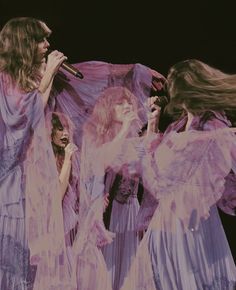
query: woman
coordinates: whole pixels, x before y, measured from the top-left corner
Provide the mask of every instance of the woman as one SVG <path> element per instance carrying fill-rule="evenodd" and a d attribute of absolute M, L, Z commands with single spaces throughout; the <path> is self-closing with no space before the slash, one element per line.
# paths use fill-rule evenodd
<path fill-rule="evenodd" d="M 236 173 L 236 141 L 235 136 L 229 128 L 230 124 L 222 110 L 231 110 L 236 108 L 236 80 L 235 75 L 228 75 L 197 60 L 188 60 L 176 64 L 170 69 L 167 79 L 167 87 L 170 98 L 168 109 L 172 113 L 178 113 L 179 118 L 166 131 L 161 141 L 143 160 L 143 175 L 145 186 L 158 200 L 158 207 L 137 252 L 137 256 L 131 268 L 130 272 L 122 289 L 129 289 L 202 290 L 206 289 L 217 290 L 234 290 L 236 285 L 236 269 L 224 231 L 217 210 L 217 203 L 224 198 L 224 210 L 233 215 L 236 204 L 235 191 L 226 186 L 228 177 L 232 170 Z"/>
<path fill-rule="evenodd" d="M 102 250 L 110 276 L 112 283 L 112 289 L 120 289 L 136 251 L 139 241 L 139 237 L 136 230 L 136 218 L 139 208 L 139 203 L 137 198 L 139 182 L 139 176 L 132 174 L 132 166 L 113 167 L 113 164 L 122 159 L 128 161 L 130 152 L 127 146 L 124 151 L 122 140 L 127 138 L 132 142 L 139 144 L 141 139 L 138 134 L 140 130 L 140 126 L 141 122 L 138 115 L 139 110 L 137 98 L 125 87 L 118 86 L 107 88 L 98 99 L 91 116 L 84 127 L 83 142 L 81 157 L 81 173 L 82 179 L 81 184 L 85 184 L 85 188 L 81 192 L 81 206 L 83 209 L 83 199 L 88 199 L 86 207 L 91 207 L 91 204 L 100 204 L 97 208 L 98 212 L 96 218 L 100 219 L 100 223 L 103 224 L 102 215 L 104 209 L 101 205 L 108 194 L 111 203 L 111 195 L 114 195 L 112 202 L 109 223 L 107 229 L 115 234 L 113 241 L 106 242 L 106 237 L 102 243 Z M 106 218 L 105 223 L 109 221 Z M 103 234 L 100 234 L 100 240 Z"/>
<path fill-rule="evenodd" d="M 71 122 L 67 116 L 59 112 L 55 112 L 51 114 L 51 139 L 53 150 L 56 160 L 57 169 L 59 174 L 59 179 L 61 191 L 61 198 L 63 202 L 63 206 L 64 226 L 66 238 L 66 246 L 72 246 L 76 233 L 78 224 L 78 220 L 79 192 L 79 162 L 78 157 L 75 153 L 78 149 L 76 145 L 72 142 L 73 130 L 73 126 Z"/>
<path fill-rule="evenodd" d="M 74 264 L 73 259 L 72 249 L 73 245 L 78 229 L 79 194 L 79 160 L 78 156 L 76 152 L 79 148 L 72 142 L 73 136 L 73 124 L 66 115 L 58 112 L 54 112 L 49 114 L 48 119 L 50 119 L 49 132 L 51 132 L 51 141 L 56 162 L 61 193 L 65 237 L 65 241 L 67 250 L 67 254 L 70 264 L 70 271 L 76 270 L 71 268 Z"/>
<path fill-rule="evenodd" d="M 58 197 L 56 194 L 59 189 L 56 179 L 56 168 L 52 150 L 46 134 L 44 116 L 44 108 L 47 103 L 51 89 L 53 80 L 61 64 L 66 58 L 61 52 L 55 51 L 49 54 L 46 62 L 45 57 L 49 46 L 48 37 L 52 32 L 43 21 L 28 17 L 10 19 L 0 31 L 0 138 L 1 142 L 0 149 L 1 160 L 0 171 L 0 188 L 1 192 L 0 211 L 0 289 L 6 289 L 23 290 L 32 288 L 36 267 L 37 269 L 35 289 L 46 289 L 45 282 L 48 287 L 55 286 L 55 282 L 47 271 L 51 266 L 49 258 L 57 257 L 63 247 L 62 237 L 57 232 L 61 225 L 62 218 L 58 211 L 59 205 Z M 55 247 L 54 241 L 52 237 L 58 238 L 58 247 Z M 36 266 L 31 267 L 29 261 Z M 42 267 L 38 267 L 40 261 Z"/>
<path fill-rule="evenodd" d="M 136 218 L 139 208 L 138 194 L 139 186 L 139 176 L 135 177 L 134 180 L 130 179 L 125 172 L 125 166 L 118 173 L 108 169 L 106 173 L 105 182 L 106 185 L 105 192 L 109 194 L 111 211 L 109 217 L 105 215 L 104 217 L 107 224 L 107 229 L 116 234 L 116 235 L 112 243 L 104 246 L 102 250 L 109 273 L 110 273 L 114 290 L 119 290 L 129 269 L 132 257 L 134 256 L 139 242 L 139 238 L 136 231 Z M 134 95 L 126 89 L 121 87 L 109 88 L 104 92 L 103 99 L 100 104 L 107 113 L 108 115 L 111 111 L 115 112 L 110 114 L 111 118 L 106 120 L 106 123 L 100 123 L 108 132 L 110 131 L 114 134 L 118 133 L 126 117 L 129 115 L 137 114 L 137 102 Z M 134 128 L 130 128 L 129 136 L 134 136 L 138 137 L 138 128 L 132 127 Z M 97 143 L 106 133 L 97 135 Z M 110 142 L 114 139 L 115 135 L 114 135 L 108 139 L 103 143 Z M 99 110 L 101 113 L 101 106 Z"/>

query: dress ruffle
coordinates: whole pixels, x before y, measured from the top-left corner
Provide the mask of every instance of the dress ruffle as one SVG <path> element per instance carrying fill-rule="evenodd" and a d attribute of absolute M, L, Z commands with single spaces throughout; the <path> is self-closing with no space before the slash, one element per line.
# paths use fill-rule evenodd
<path fill-rule="evenodd" d="M 235 137 L 230 131 L 221 129 L 213 133 L 206 132 L 180 133 L 170 133 L 159 146 L 153 155 L 148 155 L 143 160 L 144 185 L 159 201 L 158 210 L 155 216 L 159 213 L 166 222 L 166 227 L 170 230 L 174 230 L 174 221 L 179 218 L 184 224 L 186 229 L 196 230 L 201 219 L 205 219 L 209 217 L 209 211 L 212 205 L 216 204 L 223 195 L 225 188 L 225 178 L 229 173 L 232 167 L 231 151 Z M 161 228 L 160 221 L 158 218 L 156 222 L 152 222 L 152 226 L 156 228 Z"/>

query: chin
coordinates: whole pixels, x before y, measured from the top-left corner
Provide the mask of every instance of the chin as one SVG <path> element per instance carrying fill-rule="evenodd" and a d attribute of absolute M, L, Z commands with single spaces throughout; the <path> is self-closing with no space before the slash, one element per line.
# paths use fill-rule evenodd
<path fill-rule="evenodd" d="M 60 147 L 63 148 L 67 147 L 66 146 L 66 144 L 62 143 L 61 143 L 57 145 Z"/>

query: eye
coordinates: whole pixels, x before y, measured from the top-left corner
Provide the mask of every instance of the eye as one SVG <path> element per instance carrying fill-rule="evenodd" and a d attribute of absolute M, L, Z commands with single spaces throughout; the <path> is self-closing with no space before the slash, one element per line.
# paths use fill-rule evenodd
<path fill-rule="evenodd" d="M 39 43 L 43 43 L 47 41 L 47 38 L 45 37 L 40 37 L 42 38 L 38 38 L 37 41 Z"/>

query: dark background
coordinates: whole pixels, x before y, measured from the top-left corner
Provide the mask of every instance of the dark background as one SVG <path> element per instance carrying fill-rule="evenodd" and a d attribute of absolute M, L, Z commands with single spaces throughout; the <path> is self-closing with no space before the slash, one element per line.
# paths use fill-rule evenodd
<path fill-rule="evenodd" d="M 127 1 L 90 1 L 86 0 L 48 1 L 5 1 L 0 0 L 0 27 L 12 17 L 21 16 L 31 16 L 44 20 L 53 31 L 50 39 L 51 47 L 62 51 L 68 58 L 69 62 L 74 63 L 94 60 L 98 60 L 113 63 L 141 63 L 154 69 L 166 76 L 170 66 L 181 60 L 189 58 L 196 58 L 229 73 L 236 73 L 236 18 L 233 3 L 225 1 L 219 4 L 205 0 L 203 4 L 199 1 L 162 1 L 155 0 L 151 1 L 145 0 Z M 220 213 L 222 221 L 236 262 L 236 245 L 235 224 L 236 218 Z"/>

